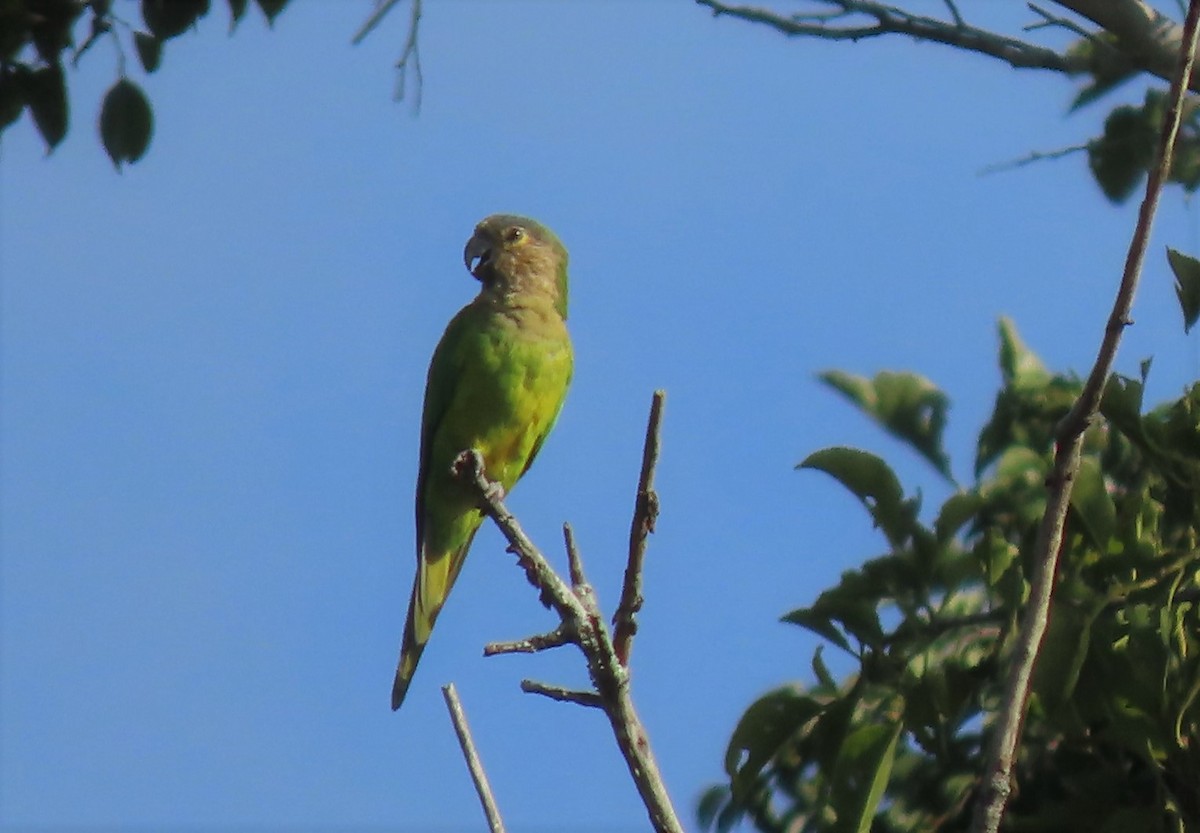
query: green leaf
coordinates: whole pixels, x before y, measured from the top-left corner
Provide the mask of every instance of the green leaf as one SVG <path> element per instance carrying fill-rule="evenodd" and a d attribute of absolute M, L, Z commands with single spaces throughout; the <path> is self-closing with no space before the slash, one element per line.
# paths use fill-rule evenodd
<path fill-rule="evenodd" d="M 1101 401 L 1100 410 L 1103 416 L 1119 431 L 1130 439 L 1140 444 L 1146 442 L 1142 418 L 1143 401 L 1146 376 L 1150 368 L 1147 362 L 1143 367 L 1141 380 L 1114 374 L 1109 377 Z"/>
<path fill-rule="evenodd" d="M 1106 119 L 1103 134 L 1088 144 L 1089 165 L 1095 179 L 1107 198 L 1114 203 L 1121 203 L 1133 193 L 1153 160 L 1157 129 L 1149 109 L 1125 105 L 1114 109 Z"/>
<path fill-rule="evenodd" d="M 727 786 L 718 784 L 711 786 L 703 792 L 697 806 L 697 819 L 701 828 L 706 829 L 713 827 L 720 812 L 730 802 L 730 792 Z"/>
<path fill-rule="evenodd" d="M 1080 466 L 1070 498 L 1070 506 L 1075 518 L 1080 521 L 1096 549 L 1102 554 L 1106 553 L 1116 527 L 1116 509 L 1098 460 L 1093 457 L 1085 457 L 1080 462 Z"/>
<path fill-rule="evenodd" d="M 1102 30 L 1088 37 L 1078 39 L 1067 48 L 1066 53 L 1073 61 L 1083 62 L 1088 66 L 1087 81 L 1070 105 L 1069 112 L 1073 112 L 1098 99 L 1119 85 L 1135 76 L 1138 71 L 1119 49 L 1116 36 Z"/>
<path fill-rule="evenodd" d="M 824 661 L 822 656 L 824 645 L 818 645 L 814 651 L 811 663 L 812 668 L 819 685 L 822 687 L 836 690 L 837 685 L 835 680 Z"/>
<path fill-rule="evenodd" d="M 152 35 L 161 41 L 168 40 L 181 34 L 195 24 L 199 18 L 207 14 L 210 6 L 209 0 L 142 0 L 141 7 L 143 20 Z"/>
<path fill-rule="evenodd" d="M 999 359 L 1003 380 L 1006 386 L 1027 389 L 1038 389 L 1048 384 L 1052 377 L 1039 358 L 1022 341 L 1014 323 L 1008 317 L 1001 317 L 998 325 L 1000 340 L 1000 350 Z"/>
<path fill-rule="evenodd" d="M 162 50 L 162 41 L 152 35 L 140 31 L 134 33 L 133 38 L 140 62 L 147 73 L 152 73 L 160 66 Z"/>
<path fill-rule="evenodd" d="M 730 778 L 734 799 L 743 798 L 750 793 L 763 769 L 781 749 L 787 746 L 801 729 L 822 711 L 822 704 L 791 687 L 785 687 L 768 693 L 751 705 L 742 717 L 734 731 L 727 749 L 725 759 L 725 770 Z"/>
<path fill-rule="evenodd" d="M 17 120 L 24 110 L 25 100 L 21 84 L 16 72 L 0 67 L 0 131 Z"/>
<path fill-rule="evenodd" d="M 64 73 L 60 64 L 56 64 L 26 74 L 23 79 L 25 100 L 32 113 L 36 125 L 48 147 L 48 151 L 53 150 L 66 135 L 68 123 L 68 105 Z"/>
<path fill-rule="evenodd" d="M 1175 290 L 1184 318 L 1185 333 L 1189 332 L 1200 317 L 1200 260 L 1168 247 L 1167 254 L 1169 264 L 1175 277 Z"/>
<path fill-rule="evenodd" d="M 100 117 L 100 131 L 103 144 L 114 164 L 119 170 L 122 162 L 135 162 L 143 156 L 149 144 L 153 127 L 153 120 L 150 105 L 140 88 L 128 79 L 121 79 L 109 90 L 105 97 Z"/>
<path fill-rule="evenodd" d="M 244 16 L 248 6 L 248 0 L 227 0 L 231 14 L 230 31 L 232 32 Z"/>
<path fill-rule="evenodd" d="M 832 800 L 837 820 L 834 830 L 847 833 L 868 833 L 889 781 L 898 743 L 902 733 L 903 721 L 897 720 L 886 724 L 870 724 L 859 727 L 847 734 L 833 771 L 832 782 Z"/>
<path fill-rule="evenodd" d="M 287 5 L 288 0 L 255 0 L 266 17 L 269 26 L 273 26 L 274 21 Z"/>
<path fill-rule="evenodd" d="M 817 377 L 844 395 L 889 432 L 909 445 L 931 463 L 940 474 L 952 481 L 948 458 L 942 446 L 942 438 L 949 402 L 945 394 L 926 378 L 912 373 L 879 372 L 872 380 L 839 371 L 825 371 Z"/>
<path fill-rule="evenodd" d="M 782 621 L 803 627 L 833 643 L 853 656 L 854 652 L 845 637 L 832 622 L 829 615 L 811 608 L 799 608 L 782 617 Z"/>
<path fill-rule="evenodd" d="M 1053 606 L 1045 635 L 1034 672 L 1032 686 L 1046 711 L 1052 715 L 1071 700 L 1089 649 L 1092 626 L 1101 608 L 1086 610 L 1075 604 L 1061 601 Z"/>
<path fill-rule="evenodd" d="M 902 489 L 894 472 L 882 459 L 866 451 L 845 447 L 833 447 L 814 452 L 797 466 L 798 469 L 812 469 L 825 472 L 837 480 L 862 501 L 872 516 L 877 527 L 881 529 L 894 546 L 899 546 L 910 533 L 914 520 L 914 514 L 904 502 Z"/>
<path fill-rule="evenodd" d="M 977 515 L 983 504 L 983 499 L 977 491 L 956 492 L 944 502 L 934 524 L 934 528 L 938 542 L 945 543 L 951 540 L 965 523 Z"/>

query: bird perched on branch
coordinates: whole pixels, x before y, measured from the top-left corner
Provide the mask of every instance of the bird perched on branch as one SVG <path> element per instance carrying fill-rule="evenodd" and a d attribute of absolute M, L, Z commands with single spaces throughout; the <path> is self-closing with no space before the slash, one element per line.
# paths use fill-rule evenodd
<path fill-rule="evenodd" d="M 566 326 L 568 295 L 568 253 L 553 232 L 534 220 L 512 215 L 493 215 L 480 222 L 466 245 L 463 259 L 468 270 L 482 285 L 477 297 L 452 318 L 433 354 L 426 385 L 415 501 L 417 568 L 392 695 L 392 709 L 399 709 L 435 622 L 462 568 L 468 549 L 483 519 L 477 498 L 451 473 L 453 462 L 462 451 L 476 449 L 482 456 L 488 477 L 507 492 L 529 468 L 558 417 L 572 375 L 573 353 Z"/>

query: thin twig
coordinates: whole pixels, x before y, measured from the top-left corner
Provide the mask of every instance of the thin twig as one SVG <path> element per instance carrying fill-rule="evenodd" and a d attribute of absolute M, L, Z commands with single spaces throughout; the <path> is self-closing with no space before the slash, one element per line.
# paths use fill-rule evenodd
<path fill-rule="evenodd" d="M 1027 7 L 1043 19 L 1039 22 L 1023 26 L 1024 31 L 1033 31 L 1043 28 L 1057 27 L 1065 29 L 1080 37 L 1101 42 L 1094 34 L 1073 21 L 1053 14 L 1034 3 L 1028 2 Z"/>
<path fill-rule="evenodd" d="M 1192 73 L 1200 20 L 1200 0 L 1191 0 L 1184 26 L 1183 44 L 1169 94 L 1170 106 L 1162 127 L 1156 164 L 1151 170 L 1119 286 L 1095 363 L 1079 397 L 1058 427 L 1054 465 L 1048 481 L 1047 503 L 1033 552 L 1034 566 L 1029 598 L 1013 653 L 1006 683 L 1004 699 L 993 733 L 986 772 L 971 828 L 972 833 L 995 833 L 999 828 L 1012 787 L 1013 767 L 1019 743 L 1033 668 L 1047 625 L 1053 586 L 1074 479 L 1079 469 L 1083 435 L 1098 409 L 1124 329 L 1130 324 L 1130 315 L 1160 194 L 1169 171 L 1188 81 Z"/>
<path fill-rule="evenodd" d="M 1057 51 L 966 24 L 952 9 L 954 23 L 914 14 L 897 7 L 869 0 L 821 0 L 827 4 L 839 8 L 846 14 L 856 14 L 874 19 L 874 24 L 838 27 L 772 12 L 766 9 L 728 4 L 719 0 L 694 0 L 698 4 L 711 10 L 715 16 L 727 16 L 766 25 L 788 36 L 808 36 L 831 40 L 858 40 L 890 34 L 908 35 L 919 41 L 936 42 L 997 58 L 1017 68 L 1045 69 L 1071 74 L 1089 71 L 1089 67 L 1084 57 Z"/>
<path fill-rule="evenodd" d="M 961 28 L 965 26 L 965 21 L 955 3 L 954 0 L 944 0 L 945 4 L 948 8 L 949 13 L 954 21 L 956 26 Z"/>
<path fill-rule="evenodd" d="M 401 0 L 378 0 L 376 7 L 372 13 L 352 38 L 351 45 L 359 45 L 366 37 Z"/>
<path fill-rule="evenodd" d="M 484 649 L 484 657 L 513 653 L 534 653 L 574 643 L 576 638 L 561 625 L 552 631 L 544 634 L 536 635 L 519 640 L 503 642 L 495 642 L 487 644 Z"/>
<path fill-rule="evenodd" d="M 407 89 L 407 72 L 411 65 L 415 77 L 413 105 L 413 113 L 420 112 L 423 93 L 423 75 L 420 58 L 418 34 L 422 11 L 422 0 L 412 0 L 408 32 L 401 56 L 397 63 L 397 83 L 394 97 L 396 101 L 402 101 L 405 97 Z"/>
<path fill-rule="evenodd" d="M 665 392 L 657 389 L 653 396 L 644 445 L 642 463 L 635 503 L 635 509 L 630 532 L 629 554 L 620 601 L 613 618 L 614 632 L 614 645 L 617 656 L 623 665 L 628 666 L 633 637 L 637 631 L 636 615 L 643 605 L 642 586 L 643 563 L 648 536 L 654 531 L 659 509 L 659 499 L 653 487 L 655 470 L 659 456 L 661 423 Z"/>
<path fill-rule="evenodd" d="M 401 55 L 396 64 L 397 75 L 394 99 L 401 102 L 405 97 L 407 90 L 407 71 L 411 67 L 415 77 L 413 107 L 414 112 L 419 112 L 421 106 L 423 91 L 423 74 L 421 66 L 419 47 L 419 29 L 422 12 L 422 0 L 412 0 L 408 31 Z M 358 45 L 374 30 L 386 15 L 390 13 L 401 0 L 378 0 L 375 9 L 352 38 L 352 45 Z"/>
<path fill-rule="evenodd" d="M 604 708 L 604 703 L 601 697 L 594 692 L 581 691 L 558 686 L 553 686 L 532 680 L 526 679 L 521 682 L 522 691 L 543 696 L 556 701 L 574 703 L 582 706 L 594 708 Z"/>
<path fill-rule="evenodd" d="M 586 582 L 581 557 L 575 541 L 572 527 L 567 522 L 563 526 L 564 542 L 568 557 L 569 573 L 573 587 L 578 591 Z"/>
<path fill-rule="evenodd" d="M 1079 152 L 1086 151 L 1088 146 L 1084 144 L 1067 147 L 1052 151 L 1034 151 L 1023 157 L 1011 161 L 993 164 L 981 170 L 978 175 L 982 176 L 1012 170 L 1037 162 L 1058 159 Z"/>
<path fill-rule="evenodd" d="M 454 684 L 450 683 L 441 688 L 467 765 L 492 833 L 504 833 L 505 828 L 497 806 L 486 774 L 473 741 L 463 708 Z"/>

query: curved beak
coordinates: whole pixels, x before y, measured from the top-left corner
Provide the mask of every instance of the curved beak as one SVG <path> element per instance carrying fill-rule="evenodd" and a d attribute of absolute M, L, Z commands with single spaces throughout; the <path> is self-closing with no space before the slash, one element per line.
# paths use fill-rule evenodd
<path fill-rule="evenodd" d="M 485 236 L 476 231 L 467 243 L 464 249 L 464 263 L 468 271 L 479 280 L 478 270 L 487 264 L 491 254 L 491 244 Z"/>

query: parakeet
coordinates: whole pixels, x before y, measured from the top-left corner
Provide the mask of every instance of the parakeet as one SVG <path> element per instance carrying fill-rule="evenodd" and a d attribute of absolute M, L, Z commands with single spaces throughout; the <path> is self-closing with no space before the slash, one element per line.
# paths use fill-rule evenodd
<path fill-rule="evenodd" d="M 392 695 L 392 710 L 399 709 L 433 626 L 462 567 L 469 548 L 483 518 L 477 499 L 450 471 L 454 460 L 463 450 L 476 449 L 483 457 L 487 477 L 508 491 L 529 468 L 556 421 L 573 374 L 573 350 L 566 327 L 568 299 L 568 253 L 554 233 L 534 220 L 512 215 L 493 215 L 478 223 L 464 250 L 464 264 L 482 286 L 477 297 L 452 318 L 433 354 L 426 383 L 415 500 L 417 567 Z"/>

